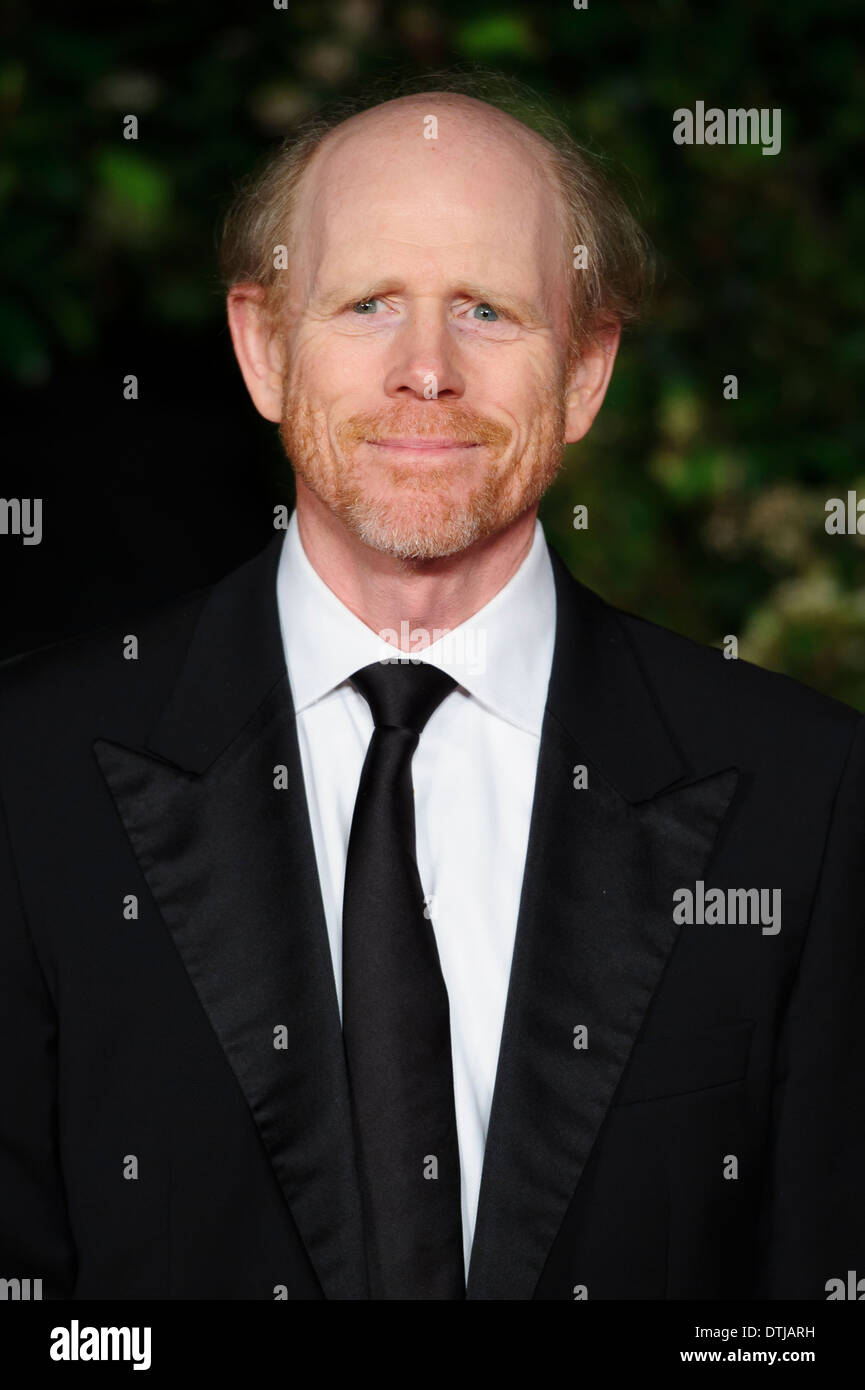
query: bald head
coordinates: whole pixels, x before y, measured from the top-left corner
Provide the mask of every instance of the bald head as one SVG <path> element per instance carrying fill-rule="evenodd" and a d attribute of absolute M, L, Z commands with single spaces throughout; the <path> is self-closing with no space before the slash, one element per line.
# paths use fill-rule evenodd
<path fill-rule="evenodd" d="M 363 194 L 364 178 L 372 172 L 386 168 L 393 180 L 391 206 L 398 202 L 400 177 L 420 175 L 428 187 L 424 200 L 430 214 L 436 214 L 437 188 L 452 186 L 454 178 L 461 180 L 466 201 L 481 200 L 508 178 L 523 183 L 526 200 L 540 198 L 547 216 L 554 212 L 562 224 L 562 195 L 551 166 L 551 148 L 547 141 L 512 116 L 480 100 L 459 94 L 432 91 L 390 100 L 352 116 L 325 134 L 300 184 L 298 203 L 313 200 L 324 178 Z"/>

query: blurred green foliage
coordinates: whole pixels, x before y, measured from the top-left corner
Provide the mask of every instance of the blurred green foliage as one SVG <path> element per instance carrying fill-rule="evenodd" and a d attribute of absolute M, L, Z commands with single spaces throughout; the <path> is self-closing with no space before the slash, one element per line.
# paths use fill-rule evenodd
<path fill-rule="evenodd" d="M 567 3 L 378 3 L 368 0 L 252 5 L 214 3 L 140 3 L 85 22 L 81 5 L 54 20 L 42 6 L 7 5 L 0 71 L 0 364 L 23 386 L 46 381 L 67 359 L 97 353 L 103 326 L 122 312 L 169 335 L 177 327 L 212 335 L 224 322 L 215 264 L 216 227 L 233 185 L 304 114 L 364 80 L 472 62 L 514 74 L 546 96 L 582 142 L 607 158 L 655 242 L 663 274 L 649 318 L 623 345 L 607 404 L 588 440 L 573 449 L 541 512 L 549 534 L 580 578 L 618 604 L 709 643 L 737 633 L 742 657 L 784 671 L 865 709 L 865 537 L 825 534 L 825 501 L 855 488 L 865 498 L 862 391 L 865 356 L 865 189 L 856 170 L 863 146 L 863 57 L 857 4 L 807 0 L 760 6 L 748 0 L 591 3 L 582 11 Z M 750 147 L 673 145 L 672 112 L 699 100 L 717 106 L 782 108 L 783 142 L 775 158 Z M 589 506 L 589 529 L 575 532 L 570 519 L 578 502 Z M 139 140 L 122 139 L 124 116 L 138 116 Z M 738 400 L 724 400 L 723 379 L 738 377 Z"/>

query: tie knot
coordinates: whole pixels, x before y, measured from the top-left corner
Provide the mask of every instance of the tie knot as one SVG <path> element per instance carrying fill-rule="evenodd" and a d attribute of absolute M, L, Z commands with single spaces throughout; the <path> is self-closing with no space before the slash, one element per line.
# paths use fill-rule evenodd
<path fill-rule="evenodd" d="M 353 674 L 351 680 L 369 704 L 375 727 L 392 727 L 410 730 L 419 735 L 434 711 L 456 685 L 454 679 L 433 665 L 421 662 L 415 665 L 412 661 L 375 662 Z"/>

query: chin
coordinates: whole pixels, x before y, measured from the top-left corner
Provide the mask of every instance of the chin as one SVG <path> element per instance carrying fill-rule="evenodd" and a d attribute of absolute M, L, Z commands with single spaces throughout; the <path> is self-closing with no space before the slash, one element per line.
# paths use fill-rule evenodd
<path fill-rule="evenodd" d="M 344 519 L 352 532 L 370 548 L 402 560 L 427 560 L 441 558 L 462 552 L 490 531 L 469 511 L 461 512 L 450 509 L 447 515 L 430 515 L 428 509 L 422 517 L 418 515 L 418 509 L 411 509 L 411 514 L 394 512 L 378 507 L 361 504 L 351 508 Z"/>

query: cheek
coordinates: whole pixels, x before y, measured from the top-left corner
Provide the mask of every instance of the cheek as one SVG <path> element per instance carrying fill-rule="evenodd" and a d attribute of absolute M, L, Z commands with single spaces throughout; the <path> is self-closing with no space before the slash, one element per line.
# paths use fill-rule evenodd
<path fill-rule="evenodd" d="M 519 439 L 525 442 L 548 430 L 563 399 L 563 381 L 553 365 L 528 362 L 496 374 L 495 393 L 488 397 L 508 418 Z"/>
<path fill-rule="evenodd" d="M 296 345 L 292 359 L 292 370 L 296 381 L 302 384 L 310 396 L 323 403 L 335 402 L 350 396 L 369 398 L 380 386 L 384 369 L 384 349 L 382 343 L 339 335 L 325 334 L 311 334 L 301 338 Z"/>
<path fill-rule="evenodd" d="M 525 416 L 537 409 L 539 401 L 546 407 L 550 405 L 556 392 L 560 390 L 564 381 L 562 364 L 552 352 L 542 350 L 535 352 L 512 353 L 502 352 L 490 367 L 488 375 L 496 396 L 517 415 Z"/>

